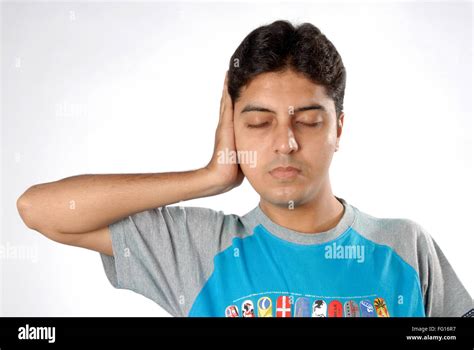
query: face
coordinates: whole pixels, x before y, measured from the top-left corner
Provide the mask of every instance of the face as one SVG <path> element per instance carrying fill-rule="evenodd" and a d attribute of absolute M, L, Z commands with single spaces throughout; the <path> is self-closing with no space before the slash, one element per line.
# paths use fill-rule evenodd
<path fill-rule="evenodd" d="M 260 74 L 241 90 L 241 94 L 234 107 L 234 117 L 235 139 L 237 151 L 241 158 L 240 165 L 243 172 L 253 187 L 260 195 L 262 200 L 281 207 L 288 207 L 291 203 L 295 206 L 307 203 L 314 199 L 329 183 L 328 171 L 342 131 L 343 115 L 337 121 L 334 101 L 327 95 L 324 87 L 313 83 L 303 75 L 290 70 Z M 279 167 L 293 167 L 297 170 L 280 169 L 273 170 Z M 245 159 L 252 159 L 253 154 L 256 158 L 256 162 L 246 162 Z"/>

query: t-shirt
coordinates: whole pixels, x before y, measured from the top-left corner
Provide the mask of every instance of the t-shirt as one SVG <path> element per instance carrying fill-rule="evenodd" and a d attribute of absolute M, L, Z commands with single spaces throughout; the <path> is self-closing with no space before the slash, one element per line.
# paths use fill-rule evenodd
<path fill-rule="evenodd" d="M 261 317 L 385 317 L 462 316 L 473 308 L 473 300 L 461 283 L 437 244 L 421 226 L 411 220 L 376 218 L 362 212 L 339 197 L 345 211 L 338 224 L 328 231 L 311 234 L 298 232 L 276 224 L 258 206 L 243 216 L 197 207 L 165 206 L 132 215 L 109 225 L 114 256 L 100 254 L 108 279 L 115 288 L 132 290 L 154 301 L 173 316 Z"/>

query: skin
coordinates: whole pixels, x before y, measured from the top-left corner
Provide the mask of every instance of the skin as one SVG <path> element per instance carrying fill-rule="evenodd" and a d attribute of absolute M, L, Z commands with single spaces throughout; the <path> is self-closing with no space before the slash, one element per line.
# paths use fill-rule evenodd
<path fill-rule="evenodd" d="M 327 95 L 324 87 L 313 83 L 303 75 L 292 70 L 260 74 L 241 90 L 241 95 L 235 103 L 233 118 L 236 150 L 256 152 L 257 164 L 241 163 L 240 168 L 260 197 L 260 206 L 264 213 L 277 224 L 299 232 L 312 233 L 325 231 L 335 226 L 343 215 L 343 205 L 333 196 L 329 175 L 329 170 L 334 153 L 338 148 L 343 126 L 344 114 L 337 118 L 334 101 Z M 297 177 L 292 179 L 276 179 L 269 172 L 277 166 L 293 166 L 301 170 Z M 299 107 L 310 107 L 306 110 L 299 110 Z"/>

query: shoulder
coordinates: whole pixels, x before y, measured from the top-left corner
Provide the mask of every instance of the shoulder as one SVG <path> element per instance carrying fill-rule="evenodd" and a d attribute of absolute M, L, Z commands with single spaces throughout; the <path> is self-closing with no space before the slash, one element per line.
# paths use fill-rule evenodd
<path fill-rule="evenodd" d="M 354 208 L 356 212 L 356 218 L 353 227 L 356 231 L 370 239 L 381 240 L 391 240 L 395 239 L 399 240 L 420 241 L 425 241 L 430 238 L 430 237 L 425 228 L 420 224 L 412 219 L 404 218 L 398 218 L 376 217 Z"/>
<path fill-rule="evenodd" d="M 423 226 L 413 220 L 406 218 L 384 218 L 376 217 L 361 211 L 355 208 L 356 216 L 354 221 L 353 228 L 356 232 L 366 239 L 376 244 L 387 246 L 400 256 L 403 260 L 414 268 L 418 273 L 420 263 L 425 260 L 433 248 L 432 238 Z"/>

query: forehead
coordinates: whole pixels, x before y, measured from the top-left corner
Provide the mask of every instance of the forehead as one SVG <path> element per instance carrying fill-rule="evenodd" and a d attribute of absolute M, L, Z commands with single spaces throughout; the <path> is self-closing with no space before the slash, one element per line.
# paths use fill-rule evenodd
<path fill-rule="evenodd" d="M 307 104 L 312 102 L 330 106 L 333 102 L 331 98 L 327 95 L 325 87 L 314 83 L 307 78 L 301 73 L 295 72 L 292 70 L 286 70 L 282 72 L 272 72 L 259 74 L 248 84 L 242 88 L 239 100 L 237 101 L 236 105 L 242 105 L 246 103 L 259 103 L 269 105 L 280 105 L 291 106 Z"/>

